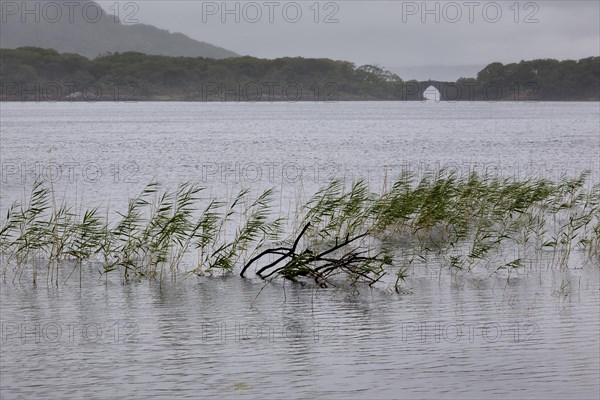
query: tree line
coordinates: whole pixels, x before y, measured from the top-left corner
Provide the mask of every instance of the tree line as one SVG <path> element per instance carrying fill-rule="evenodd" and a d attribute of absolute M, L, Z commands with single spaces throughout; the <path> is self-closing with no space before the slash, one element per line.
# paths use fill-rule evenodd
<path fill-rule="evenodd" d="M 376 65 L 357 66 L 351 62 L 326 59 L 293 58 L 261 59 L 246 56 L 222 59 L 158 56 L 134 52 L 108 53 L 93 59 L 79 55 L 32 47 L 22 47 L 15 49 L 1 49 L 0 54 L 0 93 L 2 101 L 49 101 L 94 100 L 138 101 L 149 100 L 210 101 L 314 101 L 375 100 L 423 100 L 423 90 L 432 85 L 439 90 L 442 100 L 470 101 L 600 101 L 600 57 L 561 61 L 550 59 L 533 60 L 510 64 L 492 63 L 480 71 L 476 78 L 462 78 L 454 82 L 420 82 L 413 80 L 404 81 L 399 76 Z"/>

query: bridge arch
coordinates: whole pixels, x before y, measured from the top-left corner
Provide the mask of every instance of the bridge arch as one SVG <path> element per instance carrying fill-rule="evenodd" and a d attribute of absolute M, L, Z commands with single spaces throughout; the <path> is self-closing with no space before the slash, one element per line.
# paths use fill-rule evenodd
<path fill-rule="evenodd" d="M 425 100 L 439 102 L 441 99 L 441 95 L 439 90 L 432 85 L 430 85 L 423 91 L 422 95 Z"/>
<path fill-rule="evenodd" d="M 420 86 L 421 100 L 450 101 L 462 99 L 462 92 L 460 87 L 454 82 L 437 81 L 430 80 L 419 82 Z"/>

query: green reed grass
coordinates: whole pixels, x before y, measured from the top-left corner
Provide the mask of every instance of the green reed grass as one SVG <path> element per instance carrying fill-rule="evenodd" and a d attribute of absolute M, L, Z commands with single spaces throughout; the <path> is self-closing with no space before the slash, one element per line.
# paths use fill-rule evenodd
<path fill-rule="evenodd" d="M 533 178 L 522 180 L 473 173 L 464 178 L 440 169 L 421 178 L 405 173 L 380 193 L 372 192 L 365 181 L 346 182 L 334 179 L 283 218 L 281 196 L 270 189 L 256 195 L 246 188 L 229 199 L 212 199 L 198 183 L 183 183 L 170 190 L 153 181 L 128 202 L 127 208 L 112 222 L 98 207 L 75 213 L 76 207 L 57 201 L 51 182 L 35 181 L 26 200 L 10 206 L 0 229 L 0 249 L 4 279 L 10 271 L 14 282 L 29 268 L 34 285 L 38 283 L 38 275 L 45 265 L 47 282 L 59 285 L 60 269 L 71 265 L 66 281 L 78 270 L 80 283 L 85 265 L 99 264 L 101 274 L 118 273 L 124 281 L 143 278 L 162 280 L 182 270 L 196 275 L 254 271 L 263 279 L 285 278 L 294 281 L 313 279 L 320 286 L 331 285 L 355 289 L 361 283 L 376 284 L 391 270 L 396 275 L 394 286 L 397 291 L 413 267 L 431 262 L 441 263 L 454 271 L 470 271 L 478 267 L 509 274 L 523 268 L 527 261 L 549 255 L 552 265 L 568 267 L 572 251 L 580 251 L 595 265 L 600 261 L 600 184 L 590 187 L 587 171 L 576 178 L 564 177 L 556 182 Z"/>

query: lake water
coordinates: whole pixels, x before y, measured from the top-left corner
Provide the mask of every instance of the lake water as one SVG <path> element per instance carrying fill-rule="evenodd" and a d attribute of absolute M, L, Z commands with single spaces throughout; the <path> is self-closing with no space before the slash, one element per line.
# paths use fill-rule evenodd
<path fill-rule="evenodd" d="M 591 264 L 561 269 L 536 264 L 507 281 L 504 276 L 451 275 L 434 266 L 411 272 L 406 283 L 407 294 L 397 295 L 383 289 L 364 289 L 355 297 L 340 292 L 279 282 L 264 287 L 260 280 L 232 277 L 180 279 L 178 283 L 135 283 L 123 286 L 118 280 L 103 280 L 92 267 L 80 290 L 76 278 L 57 288 L 43 284 L 33 287 L 28 279 L 0 283 L 1 338 L 0 393 L 3 398 L 217 398 L 501 398 L 588 399 L 600 396 L 600 267 Z M 406 169 L 418 174 L 443 166 L 463 175 L 473 170 L 521 177 L 575 175 L 588 168 L 595 183 L 600 179 L 600 103 L 412 103 L 364 102 L 321 104 L 111 103 L 1 104 L 1 143 L 2 183 L 0 215 L 31 186 L 36 176 L 52 177 L 56 191 L 70 200 L 119 208 L 153 178 L 172 186 L 183 180 L 200 180 L 214 196 L 228 196 L 240 187 L 281 189 L 285 201 L 309 195 L 331 178 L 366 179 L 375 190 Z"/>

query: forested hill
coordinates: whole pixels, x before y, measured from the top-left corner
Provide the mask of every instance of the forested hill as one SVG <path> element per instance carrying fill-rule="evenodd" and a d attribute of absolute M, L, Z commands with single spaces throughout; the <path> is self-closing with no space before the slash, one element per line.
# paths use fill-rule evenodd
<path fill-rule="evenodd" d="M 519 84 L 523 89 L 529 84 L 531 96 L 535 91 L 541 100 L 589 100 L 600 101 L 600 57 L 589 57 L 578 61 L 574 60 L 559 61 L 552 59 L 541 59 L 508 64 L 496 63 L 490 64 L 478 73 L 477 80 L 480 86 L 496 84 L 503 88 L 516 90 L 515 85 Z"/>
<path fill-rule="evenodd" d="M 7 2 L 2 6 L 2 22 L 0 26 L 0 48 L 15 48 L 26 46 L 55 49 L 61 52 L 77 53 L 92 58 L 108 52 L 117 52 L 136 51 L 155 55 L 221 58 L 239 56 L 234 52 L 203 42 L 195 40 L 181 33 L 174 33 L 149 25 L 136 23 L 137 6 L 135 2 L 125 3 L 116 3 L 110 7 L 116 15 L 110 14 L 93 1 L 84 0 L 76 2 Z"/>
<path fill-rule="evenodd" d="M 600 101 L 600 57 L 591 57 L 577 61 L 535 60 L 506 65 L 495 63 L 488 65 L 474 78 L 460 79 L 456 82 L 426 82 L 404 81 L 396 75 L 377 66 L 368 65 L 357 67 L 349 62 L 326 59 L 282 58 L 269 60 L 246 57 L 220 59 L 156 56 L 130 52 L 110 54 L 91 59 L 75 54 L 60 54 L 54 50 L 26 47 L 17 49 L 1 49 L 0 54 L 1 97 L 3 101 L 118 100 L 260 101 L 410 100 L 422 100 L 423 92 L 430 84 L 440 89 L 443 100 L 484 101 Z"/>

